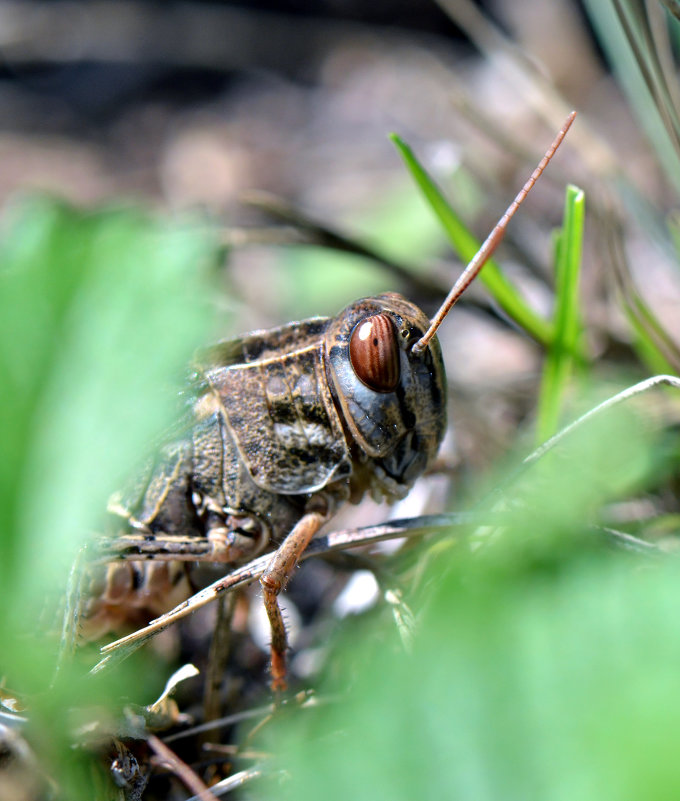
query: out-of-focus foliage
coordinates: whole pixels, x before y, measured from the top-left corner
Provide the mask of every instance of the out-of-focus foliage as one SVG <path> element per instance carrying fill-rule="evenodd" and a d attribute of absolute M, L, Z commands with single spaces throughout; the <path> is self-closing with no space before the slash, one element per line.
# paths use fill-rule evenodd
<path fill-rule="evenodd" d="M 533 569 L 508 577 L 489 572 L 482 564 L 457 564 L 424 616 L 412 657 L 398 653 L 394 639 L 370 635 L 352 648 L 357 682 L 349 699 L 326 713 L 325 720 L 299 720 L 300 736 L 284 743 L 285 765 L 294 774 L 285 797 L 335 799 L 436 799 L 442 798 L 507 799 L 665 799 L 680 791 L 680 772 L 673 750 L 674 734 L 680 722 L 679 680 L 680 635 L 676 622 L 679 574 L 675 564 L 646 571 L 623 557 L 613 559 L 573 560 L 543 574 Z"/>
<path fill-rule="evenodd" d="M 66 578 L 79 546 L 100 527 L 107 496 L 177 411 L 177 392 L 194 348 L 207 337 L 211 324 L 208 290 L 216 253 L 213 240 L 190 221 L 169 224 L 136 210 L 123 208 L 84 214 L 52 200 L 33 198 L 4 211 L 0 244 L 0 582 L 0 667 L 8 693 L 33 694 L 27 708 L 37 740 L 42 769 L 66 783 L 69 798 L 91 798 L 87 783 L 70 782 L 63 768 L 71 764 L 74 708 L 93 700 L 104 705 L 109 694 L 99 683 L 66 676 L 58 689 L 46 692 L 54 672 Z M 114 678 L 117 690 L 145 703 L 153 701 L 153 685 L 168 677 L 151 675 L 146 683 L 124 671 Z"/>
<path fill-rule="evenodd" d="M 324 703 L 283 715 L 263 730 L 278 784 L 252 788 L 250 797 L 345 798 L 657 799 L 679 794 L 680 774 L 673 751 L 680 716 L 677 537 L 677 398 L 657 393 L 642 409 L 601 415 L 526 470 L 516 469 L 537 434 L 542 438 L 628 381 L 677 363 L 677 345 L 638 290 L 626 259 L 650 271 L 660 250 L 674 258 L 663 208 L 644 196 L 656 184 L 632 175 L 639 159 L 617 161 L 619 137 L 628 152 L 638 153 L 621 126 L 602 149 L 578 135 L 628 117 L 619 104 L 612 110 L 579 87 L 592 109 L 580 116 L 550 179 L 560 187 L 574 179 L 589 190 L 585 274 L 592 292 L 577 299 L 583 219 L 583 193 L 570 187 L 561 224 L 553 200 L 526 205 L 497 260 L 485 272 L 494 300 L 465 297 L 469 321 L 488 328 L 457 360 L 471 365 L 490 353 L 496 370 L 481 388 L 456 372 L 451 320 L 441 329 L 455 410 L 456 451 L 444 449 L 440 466 L 458 479 L 448 488 L 450 505 L 489 516 L 486 526 L 373 561 L 383 589 L 395 587 L 416 614 L 415 636 L 407 652 L 385 604 L 362 620 L 335 621 L 328 605 L 318 618 L 306 608 L 298 655 L 325 664 L 325 677 L 300 673 Z M 5 211 L 0 248 L 0 673 L 6 678 L 2 697 L 24 701 L 22 731 L 36 759 L 35 775 L 55 778 L 64 799 L 92 799 L 92 749 L 72 748 L 78 724 L 97 725 L 104 741 L 127 734 L 123 705 L 152 701 L 172 670 L 146 648 L 102 678 L 86 679 L 81 665 L 48 691 L 57 643 L 35 624 L 44 603 L 56 619 L 67 572 L 80 543 L 97 528 L 107 496 L 176 411 L 177 384 L 194 347 L 212 333 L 206 292 L 216 249 L 209 236 L 184 221 L 170 226 L 129 208 L 85 215 L 40 198 Z M 320 217 L 446 285 L 455 269 L 439 260 L 446 237 L 467 261 L 488 228 L 477 219 L 469 227 L 461 196 L 399 138 L 394 139 L 416 183 L 409 195 L 374 176 L 371 214 L 356 191 L 337 220 L 309 186 L 316 183 L 335 199 L 357 179 L 347 173 L 365 139 L 353 139 L 358 120 L 386 94 L 390 113 L 374 125 L 397 128 L 419 149 L 429 135 L 450 142 L 466 132 L 449 124 L 448 91 L 474 124 L 473 147 L 461 147 L 460 173 L 469 176 L 479 210 L 503 209 L 513 194 L 509 185 L 540 153 L 535 125 L 557 115 L 556 89 L 538 77 L 526 92 L 512 77 L 531 65 L 481 18 L 468 13 L 472 40 L 483 44 L 482 76 L 460 62 L 451 69 L 439 51 L 385 62 L 382 82 L 367 68 L 382 57 L 370 36 L 363 62 L 356 42 L 327 63 L 324 92 L 352 74 L 360 79 L 336 107 L 351 110 L 342 128 L 330 105 L 322 106 L 324 148 L 296 163 L 305 180 L 293 179 L 283 142 L 309 154 L 301 120 L 317 107 L 296 102 L 282 115 L 288 84 L 281 81 L 254 109 L 246 104 L 254 84 L 241 84 L 242 120 L 237 107 L 212 103 L 194 118 L 160 122 L 162 142 L 180 140 L 158 157 L 163 167 L 146 187 L 165 187 L 161 204 L 184 206 L 212 197 L 219 216 L 244 183 L 271 177 L 277 191 L 292 196 Z M 257 259 L 244 265 L 228 303 L 251 323 L 263 304 L 277 319 L 252 323 L 267 325 L 305 315 L 333 313 L 354 297 L 402 286 L 397 272 L 373 272 L 373 260 L 328 250 L 277 249 L 245 224 L 241 241 L 261 248 L 270 264 L 258 283 Z M 678 119 L 663 42 L 677 37 L 677 22 L 661 17 L 662 2 L 593 0 L 586 3 L 607 53 L 658 153 L 658 184 L 677 189 Z M 611 547 L 604 528 L 615 525 L 651 539 L 670 533 L 668 548 L 628 554 Z M 416 126 L 398 102 L 427 92 L 408 73 L 424 77 L 436 59 L 437 82 Z M 161 104 L 128 119 L 139 167 L 154 149 L 138 132 L 138 120 L 153 120 Z M 185 740 L 187 759 L 202 776 L 215 776 L 197 737 Z M 481 100 L 479 110 L 464 102 L 454 80 L 468 81 Z M 520 377 L 504 361 L 517 345 L 525 346 Z M 512 95 L 542 100 L 513 118 Z M 425 223 L 412 209 L 419 190 L 433 213 Z M 236 694 L 228 668 L 222 703 L 229 714 Z M 345 162 L 334 157 L 333 137 L 353 144 Z M 148 798 L 160 798 L 170 780 L 161 776 Z M 511 442 L 517 455 L 489 468 Z M 552 267 L 548 230 L 559 226 Z M 223 773 L 241 763 L 224 749 Z M 577 154 L 589 168 L 577 176 L 570 174 Z M 500 86 L 498 110 L 483 86 Z M 325 651 L 332 626 L 342 629 L 337 643 Z M 241 619 L 239 635 L 251 650 L 250 631 Z M 581 66 L 569 52 L 569 76 Z M 197 690 L 190 705 L 201 714 Z"/>
<path fill-rule="evenodd" d="M 673 756 L 674 734 L 680 721 L 680 633 L 674 611 L 680 602 L 680 568 L 673 559 L 664 563 L 607 549 L 599 533 L 585 524 L 586 513 L 648 485 L 662 466 L 657 445 L 638 417 L 622 410 L 584 430 L 513 483 L 478 503 L 479 511 L 504 510 L 504 524 L 471 532 L 474 548 L 433 546 L 430 568 L 416 597 L 420 613 L 417 633 L 407 653 L 386 613 L 365 624 L 360 637 L 354 620 L 346 627 L 320 695 L 330 703 L 301 710 L 270 733 L 269 746 L 282 751 L 279 764 L 287 775 L 276 790 L 286 798 L 371 799 L 453 798 L 478 799 L 662 799 L 680 792 L 680 770 Z M 337 696 L 349 683 L 351 692 Z"/>
<path fill-rule="evenodd" d="M 622 0 L 618 2 L 591 0 L 585 0 L 585 6 L 602 45 L 622 87 L 641 126 L 652 143 L 660 160 L 664 165 L 669 182 L 673 184 L 676 192 L 680 192 L 680 108 L 678 104 L 677 79 L 673 71 L 670 39 L 677 36 L 678 20 L 666 15 L 661 3 L 645 3 L 640 0 Z"/>

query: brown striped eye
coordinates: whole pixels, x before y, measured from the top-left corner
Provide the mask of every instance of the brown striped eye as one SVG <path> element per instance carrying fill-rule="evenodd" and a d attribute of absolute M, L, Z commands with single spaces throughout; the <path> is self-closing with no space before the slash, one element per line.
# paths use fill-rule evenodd
<path fill-rule="evenodd" d="M 378 314 L 367 318 L 358 323 L 352 333 L 349 346 L 351 364 L 358 378 L 372 390 L 382 392 L 389 392 L 395 388 L 399 379 L 399 352 L 394 327 L 389 316 L 385 314 Z"/>

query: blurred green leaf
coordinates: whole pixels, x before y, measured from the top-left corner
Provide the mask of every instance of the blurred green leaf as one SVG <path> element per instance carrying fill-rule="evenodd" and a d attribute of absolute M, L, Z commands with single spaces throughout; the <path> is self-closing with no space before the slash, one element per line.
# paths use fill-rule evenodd
<path fill-rule="evenodd" d="M 132 469 L 178 409 L 177 394 L 193 351 L 206 338 L 212 324 L 209 297 L 217 245 L 192 221 L 165 223 L 135 209 L 114 209 L 97 213 L 81 213 L 61 203 L 36 196 L 6 209 L 0 223 L 0 476 L 0 640 L 3 644 L 0 668 L 12 689 L 23 694 L 45 690 L 54 672 L 57 637 L 49 636 L 37 619 L 47 611 L 47 626 L 60 625 L 58 612 L 71 563 L 81 542 L 100 529 L 107 496 Z M 159 680 L 154 671 L 139 669 L 151 659 L 147 654 L 128 671 L 121 671 L 107 683 L 83 679 L 76 664 L 50 693 L 29 698 L 27 710 L 33 738 L 47 771 L 60 778 L 67 798 L 92 798 L 75 767 L 68 713 L 75 705 L 105 704 L 112 694 L 140 692 L 146 704 L 153 699 L 149 683 Z"/>
<path fill-rule="evenodd" d="M 463 544 L 448 550 L 425 583 L 431 595 L 419 614 L 418 631 L 410 654 L 405 654 L 386 613 L 359 630 L 355 619 L 329 660 L 329 680 L 319 693 L 331 702 L 299 711 L 270 732 L 289 780 L 276 789 L 284 798 L 375 799 L 561 799 L 630 801 L 673 797 L 680 789 L 680 768 L 672 755 L 675 732 L 680 724 L 680 631 L 674 621 L 680 597 L 680 570 L 674 561 L 645 563 L 605 548 L 589 525 L 602 503 L 644 484 L 654 460 L 654 444 L 629 410 L 620 410 L 577 434 L 555 459 L 540 460 L 508 495 L 508 523 L 470 548 Z"/>
<path fill-rule="evenodd" d="M 664 355 L 659 343 L 665 343 L 662 334 L 655 339 L 652 335 L 652 330 L 656 333 L 654 324 L 658 322 L 651 312 L 648 318 L 644 318 L 644 312 L 649 311 L 644 305 L 635 304 L 636 308 L 632 309 L 629 303 L 624 303 L 624 307 L 634 334 L 633 345 L 643 364 L 647 365 L 652 374 L 676 374 L 676 368 Z"/>
<path fill-rule="evenodd" d="M 13 539 L 4 539 L 3 582 L 31 592 L 40 588 L 53 568 L 98 521 L 107 495 L 141 453 L 140 446 L 163 429 L 172 410 L 179 377 L 194 348 L 205 337 L 210 318 L 205 286 L 212 248 L 202 234 L 186 225 L 168 226 L 129 209 L 84 216 L 52 201 L 34 200 L 14 208 L 6 215 L 0 251 L 0 314 L 3 450 L 0 511 L 3 532 L 14 531 Z"/>
<path fill-rule="evenodd" d="M 612 274 L 619 292 L 618 301 L 633 331 L 633 345 L 643 364 L 647 365 L 654 374 L 676 374 L 680 368 L 680 350 L 674 338 L 642 295 L 632 274 L 622 237 L 623 231 L 616 226 L 608 232 L 610 264 L 612 269 Z M 668 258 L 677 259 L 676 224 L 671 215 L 663 224 L 659 217 L 643 199 L 623 182 L 618 182 L 617 187 L 619 197 L 623 198 L 632 216 L 655 244 L 668 251 Z M 675 251 L 670 243 L 676 244 Z"/>
<path fill-rule="evenodd" d="M 463 576 L 457 570 L 429 608 L 412 658 L 396 653 L 396 642 L 387 640 L 366 646 L 355 662 L 359 674 L 353 696 L 333 708 L 323 737 L 313 722 L 306 722 L 306 740 L 286 765 L 294 777 L 283 797 L 343 799 L 349 797 L 360 799 L 530 799 L 666 799 L 680 790 L 680 769 L 673 755 L 674 733 L 680 723 L 678 660 L 680 656 L 680 636 L 673 622 L 680 595 L 677 569 L 657 570 L 652 574 L 636 571 L 624 559 L 607 563 L 577 564 L 550 579 L 530 574 L 520 581 L 484 583 L 478 572 Z"/>

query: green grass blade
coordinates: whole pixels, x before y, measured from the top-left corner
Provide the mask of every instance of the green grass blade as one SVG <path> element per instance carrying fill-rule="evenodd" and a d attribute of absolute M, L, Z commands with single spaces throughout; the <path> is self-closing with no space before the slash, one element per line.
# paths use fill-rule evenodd
<path fill-rule="evenodd" d="M 626 307 L 629 322 L 634 331 L 635 336 L 633 342 L 633 346 L 640 359 L 648 368 L 652 374 L 676 374 L 677 370 L 668 359 L 666 359 L 658 345 L 641 322 L 631 311 L 629 307 Z"/>
<path fill-rule="evenodd" d="M 662 0 L 662 2 L 673 16 L 680 20 L 680 0 Z"/>
<path fill-rule="evenodd" d="M 677 130 L 673 124 L 677 117 L 677 111 L 667 99 L 666 92 L 660 92 L 656 72 L 651 70 L 654 54 L 649 52 L 648 46 L 641 35 L 639 15 L 636 23 L 636 5 L 627 3 L 619 5 L 609 0 L 585 0 L 584 5 L 600 42 L 619 81 L 630 102 L 639 122 L 656 151 L 660 163 L 664 165 L 664 173 L 673 184 L 676 190 L 680 192 L 680 147 Z"/>
<path fill-rule="evenodd" d="M 391 134 L 391 138 L 427 202 L 441 222 L 453 247 L 464 262 L 469 262 L 478 250 L 481 244 L 467 228 L 448 202 L 441 190 L 419 162 L 410 147 L 397 134 Z M 549 346 L 553 338 L 552 326 L 529 307 L 518 291 L 502 272 L 495 260 L 489 260 L 478 277 L 491 293 L 501 308 L 534 339 L 545 346 Z"/>
<path fill-rule="evenodd" d="M 546 440 L 556 432 L 563 400 L 579 349 L 579 340 L 581 329 L 579 305 L 579 284 L 585 210 L 585 196 L 583 190 L 570 184 L 566 190 L 563 226 L 557 237 L 555 270 L 556 276 L 556 294 L 554 318 L 555 337 L 548 351 L 545 362 L 538 408 L 537 439 L 541 442 Z"/>
<path fill-rule="evenodd" d="M 608 249 L 606 256 L 619 294 L 619 304 L 634 332 L 632 344 L 641 361 L 654 373 L 666 373 L 677 374 L 680 370 L 680 349 L 655 312 L 641 295 L 631 272 L 622 231 L 616 226 L 611 226 L 606 238 Z M 668 257 L 677 259 L 678 252 L 676 224 L 671 216 L 667 221 L 663 228 L 658 215 L 634 193 L 628 191 L 625 183 L 617 183 L 618 196 L 623 198 L 637 224 L 646 231 L 651 240 L 668 252 Z"/>

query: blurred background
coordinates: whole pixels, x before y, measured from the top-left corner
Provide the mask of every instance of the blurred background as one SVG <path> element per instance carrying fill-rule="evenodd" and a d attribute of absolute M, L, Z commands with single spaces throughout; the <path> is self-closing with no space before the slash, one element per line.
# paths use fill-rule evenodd
<path fill-rule="evenodd" d="M 38 188 L 83 206 L 128 200 L 175 214 L 198 209 L 219 227 L 230 254 L 215 337 L 308 316 L 332 314 L 356 297 L 388 289 L 401 290 L 432 312 L 439 299 L 368 260 L 326 249 L 295 246 L 301 236 L 242 202 L 255 190 L 270 191 L 307 216 L 376 249 L 381 256 L 436 278 L 438 293 L 452 283 L 458 268 L 439 224 L 419 196 L 386 135 L 394 130 L 410 144 L 478 237 L 483 238 L 526 177 L 571 108 L 581 115 L 562 155 L 510 230 L 504 266 L 539 313 L 548 314 L 553 300 L 545 265 L 552 229 L 559 221 L 566 179 L 592 193 L 590 211 L 614 221 L 604 231 L 591 224 L 586 229 L 583 299 L 591 344 L 602 352 L 626 336 L 607 301 L 613 279 L 601 264 L 612 259 L 611 228 L 619 226 L 618 199 L 602 198 L 623 175 L 633 209 L 625 224 L 630 271 L 644 270 L 643 291 L 652 295 L 656 315 L 665 325 L 676 326 L 677 285 L 663 273 L 663 252 L 649 255 L 635 225 L 648 201 L 665 214 L 674 198 L 665 176 L 675 164 L 655 160 L 621 88 L 613 78 L 584 6 L 574 0 L 545 3 L 408 0 L 371 4 L 370 11 L 360 3 L 42 2 L 1 2 L 2 68 L 0 75 L 0 198 Z M 461 393 L 509 383 L 524 393 L 540 370 L 541 352 L 526 337 L 508 336 L 507 327 L 461 311 L 442 329 L 450 376 Z M 507 420 L 514 431 L 518 412 L 510 410 Z"/>
<path fill-rule="evenodd" d="M 331 527 L 377 524 L 389 518 L 480 507 L 522 513 L 469 550 L 433 536 L 423 548 L 367 555 L 352 563 L 310 561 L 290 587 L 288 621 L 299 629 L 291 668 L 293 686 L 357 690 L 327 718 L 304 717 L 265 742 L 269 755 L 289 746 L 277 767 L 264 770 L 297 798 L 665 798 L 680 785 L 673 750 L 680 710 L 674 617 L 679 602 L 673 554 L 677 550 L 677 396 L 655 393 L 630 417 L 591 431 L 566 460 L 508 490 L 507 467 L 598 400 L 653 373 L 680 371 L 680 92 L 676 81 L 679 28 L 674 0 L 318 0 L 318 2 L 150 2 L 144 0 L 0 0 L 0 799 L 91 798 L 92 773 L 110 770 L 112 731 L 156 774 L 145 798 L 188 798 L 175 774 L 119 721 L 127 704 L 150 705 L 174 668 L 193 660 L 203 673 L 178 692 L 179 709 L 197 722 L 219 713 L 243 712 L 267 700 L 267 629 L 258 634 L 256 590 L 241 598 L 230 629 L 235 640 L 208 714 L 204 676 L 209 669 L 216 612 L 210 608 L 112 672 L 111 686 L 82 682 L 85 671 L 99 658 L 92 650 L 53 694 L 44 694 L 57 646 L 44 643 L 35 613 L 49 590 L 63 598 L 66 574 L 81 542 L 101 528 L 101 509 L 153 436 L 172 418 L 178 377 L 198 346 L 247 330 L 338 312 L 346 303 L 370 293 L 399 290 L 432 314 L 470 255 L 453 254 L 455 219 L 483 240 L 574 108 L 579 118 L 554 161 L 516 217 L 496 258 L 530 312 L 513 313 L 478 281 L 439 331 L 450 385 L 450 431 L 435 470 L 395 509 L 371 503 L 341 511 Z M 189 735 L 176 749 L 206 781 L 215 782 L 262 756 L 206 753 L 204 738 Z M 397 132 L 449 200 L 444 226 L 424 199 L 388 134 Z M 653 557 L 621 561 L 593 533 L 595 524 L 645 538 Z M 108 702 L 110 716 L 94 715 L 98 739 L 74 734 L 73 709 Z M 399 636 L 414 607 L 421 636 L 411 658 Z M 244 738 L 229 722 L 212 738 L 221 747 Z M 578 223 L 564 186 L 583 189 Z M 568 250 L 575 271 L 566 283 L 559 266 Z M 513 503 L 485 506 L 491 487 Z M 28 710 L 14 740 L 11 716 Z M 568 315 L 571 340 L 560 333 L 560 315 Z M 327 732 L 352 732 L 340 745 Z M 137 799 L 129 785 L 116 798 Z"/>

